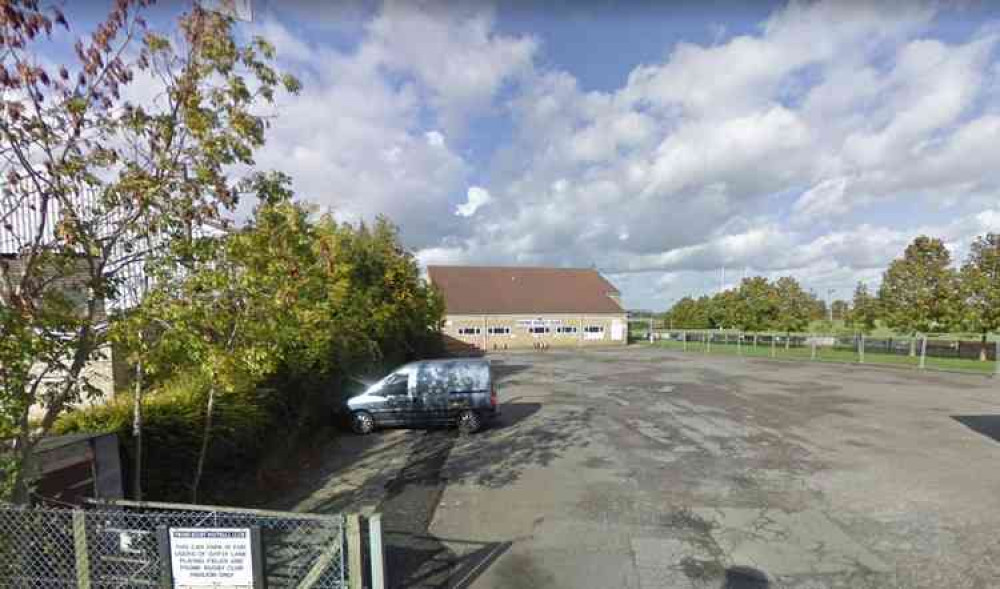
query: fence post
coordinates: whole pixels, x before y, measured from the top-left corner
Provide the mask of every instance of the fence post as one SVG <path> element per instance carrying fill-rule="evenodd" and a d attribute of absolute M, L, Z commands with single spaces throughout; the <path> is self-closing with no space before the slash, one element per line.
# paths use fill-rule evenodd
<path fill-rule="evenodd" d="M 86 514 L 83 510 L 77 509 L 72 512 L 72 518 L 77 587 L 81 589 L 91 589 L 91 579 L 89 565 L 89 554 L 86 530 Z"/>
<path fill-rule="evenodd" d="M 811 346 L 811 360 L 815 360 L 817 352 L 816 340 L 814 336 L 811 334 L 808 335 Z"/>
<path fill-rule="evenodd" d="M 919 369 L 923 370 L 925 369 L 926 353 L 927 339 L 926 335 L 923 335 L 921 341 L 921 347 L 919 365 Z"/>
<path fill-rule="evenodd" d="M 859 363 L 863 365 L 865 361 L 864 358 L 864 350 L 865 346 L 864 342 L 865 336 L 862 332 L 858 340 L 858 345 Z"/>
<path fill-rule="evenodd" d="M 382 532 L 381 514 L 374 514 L 368 518 L 370 548 L 369 557 L 370 555 L 371 576 L 371 589 L 385 589 L 385 571 L 383 551 Z"/>
<path fill-rule="evenodd" d="M 710 353 L 711 345 L 711 339 L 712 333 L 708 332 L 706 336 L 706 342 L 705 353 Z"/>
<path fill-rule="evenodd" d="M 688 348 L 687 343 L 686 331 L 682 332 L 683 350 L 683 351 L 687 352 Z"/>
<path fill-rule="evenodd" d="M 1000 378 L 1000 339 L 999 337 L 995 343 L 995 373 L 996 377 Z"/>
<path fill-rule="evenodd" d="M 364 575 L 363 566 L 360 517 L 356 514 L 348 514 L 346 519 L 348 579 L 348 589 L 362 589 Z"/>
<path fill-rule="evenodd" d="M 743 334 L 744 333 L 740 332 L 737 335 L 737 341 L 738 355 L 742 355 L 742 344 Z"/>
<path fill-rule="evenodd" d="M 753 339 L 753 346 L 755 353 L 758 345 L 758 334 L 754 332 Z"/>
<path fill-rule="evenodd" d="M 770 354 L 771 358 L 775 358 L 776 356 L 776 340 L 774 334 L 772 333 L 770 337 L 771 339 L 771 347 Z"/>

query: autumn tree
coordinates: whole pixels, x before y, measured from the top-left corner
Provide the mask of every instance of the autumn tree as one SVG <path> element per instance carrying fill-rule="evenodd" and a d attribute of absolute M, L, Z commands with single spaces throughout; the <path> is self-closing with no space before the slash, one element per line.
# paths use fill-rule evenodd
<path fill-rule="evenodd" d="M 753 331 L 761 331 L 769 328 L 777 321 L 778 309 L 778 302 L 775 290 L 766 278 L 757 276 L 744 279 L 736 292 L 736 323 L 742 330 Z"/>
<path fill-rule="evenodd" d="M 702 329 L 710 326 L 708 318 L 708 297 L 703 297 L 697 300 L 691 297 L 683 297 L 672 306 L 669 312 L 670 318 L 675 326 L 679 328 L 692 329 Z"/>
<path fill-rule="evenodd" d="M 891 328 L 900 332 L 911 334 L 941 331 L 953 326 L 960 317 L 960 301 L 957 288 L 958 284 L 956 272 L 951 268 L 951 256 L 941 239 L 919 236 L 907 247 L 902 257 L 893 261 L 884 273 L 878 295 L 885 322 Z"/>
<path fill-rule="evenodd" d="M 986 361 L 986 344 L 989 332 L 1000 332 L 1000 234 L 990 233 L 976 238 L 972 245 L 967 259 L 960 271 L 961 291 L 965 313 L 963 319 L 968 327 L 982 334 L 981 360 Z"/>
<path fill-rule="evenodd" d="M 878 300 L 870 294 L 867 284 L 863 282 L 859 282 L 854 291 L 852 303 L 848 316 L 849 323 L 856 329 L 864 333 L 870 333 L 876 326 L 879 314 Z"/>
<path fill-rule="evenodd" d="M 61 12 L 34 0 L 0 0 L 0 178 L 0 242 L 7 255 L 0 259 L 0 437 L 13 439 L 13 453 L 5 453 L 4 487 L 16 502 L 28 500 L 32 450 L 66 408 L 94 391 L 84 366 L 105 352 L 108 335 L 107 309 L 116 309 L 123 299 L 123 283 L 135 274 L 136 267 L 170 241 L 187 239 L 197 227 L 221 219 L 258 178 L 252 154 L 263 144 L 268 120 L 261 106 L 272 101 L 278 89 L 297 90 L 297 81 L 272 69 L 273 48 L 261 38 L 238 42 L 230 18 L 195 7 L 179 18 L 176 39 L 147 30 L 140 13 L 149 0 L 117 0 L 106 19 L 75 44 L 73 56 L 60 64 L 40 55 L 41 46 L 67 39 L 69 24 Z M 33 407 L 40 415 L 37 425 L 28 420 Z M 250 170 L 236 177 L 234 169 Z"/>
<path fill-rule="evenodd" d="M 782 277 L 777 280 L 774 285 L 775 296 L 777 301 L 777 318 L 774 327 L 789 334 L 793 332 L 804 330 L 808 325 L 815 308 L 815 298 L 802 289 L 801 285 L 792 277 Z"/>

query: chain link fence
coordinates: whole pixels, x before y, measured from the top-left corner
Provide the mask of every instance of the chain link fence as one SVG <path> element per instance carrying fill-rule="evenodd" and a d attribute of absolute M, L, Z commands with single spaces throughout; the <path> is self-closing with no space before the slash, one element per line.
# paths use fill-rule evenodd
<path fill-rule="evenodd" d="M 899 366 L 925 370 L 935 370 L 1000 375 L 1000 341 L 991 342 L 939 339 L 926 336 L 906 337 L 871 337 L 860 334 L 800 334 L 754 333 L 726 331 L 669 331 L 653 332 L 651 340 L 657 345 L 690 352 L 729 354 L 776 358 Z"/>
<path fill-rule="evenodd" d="M 4 505 L 0 507 L 0 587 L 16 589 L 89 587 L 95 589 L 160 587 L 167 562 L 162 558 L 157 530 L 172 527 L 259 528 L 263 550 L 267 585 L 270 589 L 289 588 L 338 589 L 345 586 L 344 517 L 335 516 L 184 506 L 189 509 L 137 507 L 105 507 L 89 510 L 76 510 L 49 508 L 26 508 Z"/>

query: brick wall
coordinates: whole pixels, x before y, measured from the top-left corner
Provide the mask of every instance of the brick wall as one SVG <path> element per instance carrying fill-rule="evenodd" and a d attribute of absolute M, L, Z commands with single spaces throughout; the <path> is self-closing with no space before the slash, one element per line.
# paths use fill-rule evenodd
<path fill-rule="evenodd" d="M 627 341 L 627 321 L 624 313 L 617 315 L 579 315 L 561 314 L 537 315 L 447 315 L 443 333 L 449 338 L 487 351 L 507 349 L 532 348 L 539 344 L 545 344 L 551 347 L 569 347 L 603 345 L 625 345 Z M 548 333 L 531 333 L 529 322 L 534 322 L 535 327 L 548 327 Z M 489 328 L 508 328 L 510 333 L 491 333 Z M 620 327 L 620 339 L 613 339 L 616 322 Z M 572 333 L 559 333 L 559 327 L 577 329 Z M 584 330 L 589 327 L 601 328 L 598 333 L 589 333 Z M 463 330 L 478 330 L 478 333 L 463 333 Z"/>

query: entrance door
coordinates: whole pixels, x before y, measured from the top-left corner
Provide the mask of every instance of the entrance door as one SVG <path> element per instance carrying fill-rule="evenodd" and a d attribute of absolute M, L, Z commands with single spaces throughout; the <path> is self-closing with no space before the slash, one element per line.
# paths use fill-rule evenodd
<path fill-rule="evenodd" d="M 625 326 L 623 322 L 616 319 L 612 321 L 611 328 L 611 339 L 614 341 L 620 341 L 624 339 Z"/>

